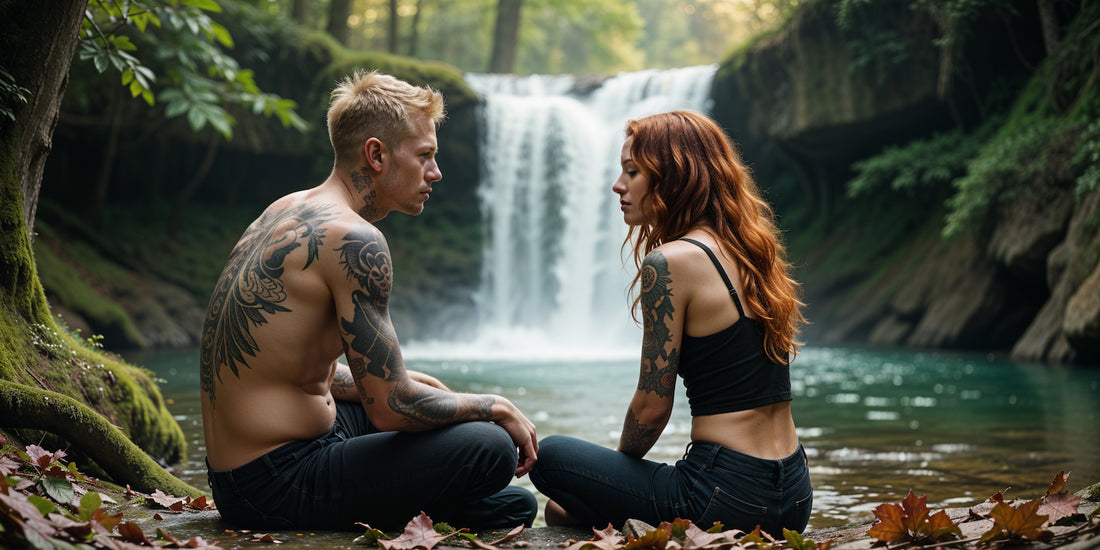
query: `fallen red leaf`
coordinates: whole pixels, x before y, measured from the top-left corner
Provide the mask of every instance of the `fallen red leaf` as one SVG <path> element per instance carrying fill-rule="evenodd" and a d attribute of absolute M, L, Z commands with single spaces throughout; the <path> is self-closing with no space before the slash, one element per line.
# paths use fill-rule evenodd
<path fill-rule="evenodd" d="M 1067 493 L 1058 493 L 1043 497 L 1041 504 L 1038 510 L 1038 514 L 1045 515 L 1049 524 L 1053 524 L 1063 518 L 1076 514 L 1081 500 L 1079 496 Z"/>
<path fill-rule="evenodd" d="M 123 522 L 118 525 L 119 536 L 123 541 L 148 546 L 153 546 L 153 543 L 146 536 L 140 527 L 136 524 L 132 522 Z"/>
<path fill-rule="evenodd" d="M 1042 528 L 1048 517 L 1037 513 L 1040 502 L 1039 498 L 1014 507 L 1005 502 L 998 502 L 990 513 L 990 518 L 994 520 L 994 525 L 980 538 L 979 543 L 984 544 L 996 540 L 1009 539 L 1024 539 L 1038 541 L 1046 540 L 1052 537 L 1053 533 Z"/>
<path fill-rule="evenodd" d="M 743 544 L 751 542 L 763 546 L 766 544 L 776 542 L 775 538 L 763 531 L 758 524 L 751 532 L 742 537 L 741 541 Z"/>
<path fill-rule="evenodd" d="M 499 539 L 486 544 L 494 545 L 501 544 L 510 541 L 516 537 L 524 531 L 524 525 L 519 525 L 510 531 Z"/>
<path fill-rule="evenodd" d="M 648 532 L 640 538 L 628 537 L 626 543 L 622 548 L 624 550 L 665 550 L 669 542 L 670 532 L 664 529 L 657 528 Z"/>
<path fill-rule="evenodd" d="M 931 516 L 926 505 L 927 496 L 917 497 L 910 490 L 900 505 L 888 503 L 880 504 L 873 513 L 879 521 L 869 529 L 867 534 L 881 543 L 892 544 L 900 542 L 942 542 L 962 537 L 961 531 L 942 510 Z"/>
<path fill-rule="evenodd" d="M 431 550 L 436 544 L 450 536 L 437 533 L 430 518 L 423 511 L 418 516 L 412 519 L 406 526 L 403 533 L 397 538 L 390 540 L 379 540 L 378 543 L 386 550 L 412 550 L 418 548 L 425 550 Z"/>
<path fill-rule="evenodd" d="M 59 450 L 52 453 L 37 445 L 27 445 L 25 449 L 27 454 L 36 465 L 40 468 L 46 468 L 49 464 L 66 456 L 66 452 Z"/>
<path fill-rule="evenodd" d="M 1062 493 L 1065 484 L 1069 476 L 1064 470 L 1056 474 L 1049 487 L 1046 493 L 1046 496 Z"/>

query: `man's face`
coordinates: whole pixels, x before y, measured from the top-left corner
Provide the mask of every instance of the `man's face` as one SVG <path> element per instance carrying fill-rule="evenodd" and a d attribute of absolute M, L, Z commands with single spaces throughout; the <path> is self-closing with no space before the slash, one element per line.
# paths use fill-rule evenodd
<path fill-rule="evenodd" d="M 378 189 L 380 202 L 384 201 L 393 210 L 416 216 L 421 213 L 432 189 L 432 184 L 440 180 L 442 175 L 436 161 L 437 145 L 435 126 L 432 120 L 427 116 L 422 115 L 414 121 L 414 134 L 403 139 L 391 153 L 390 158 L 391 162 L 384 168 L 381 184 Z"/>

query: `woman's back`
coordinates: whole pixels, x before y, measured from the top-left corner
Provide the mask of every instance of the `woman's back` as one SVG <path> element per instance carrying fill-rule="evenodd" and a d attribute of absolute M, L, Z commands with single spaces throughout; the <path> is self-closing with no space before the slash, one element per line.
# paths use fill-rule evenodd
<path fill-rule="evenodd" d="M 687 387 L 693 416 L 692 439 L 710 441 L 758 458 L 775 459 L 786 457 L 797 449 L 798 441 L 790 409 L 790 388 L 788 365 L 770 362 L 764 354 L 760 328 L 755 319 L 746 317 L 741 300 L 741 269 L 705 230 L 693 230 L 682 239 L 664 244 L 659 248 L 668 260 L 673 291 L 684 303 L 683 335 L 680 339 L 679 372 Z M 713 262 L 703 247 L 714 252 Z"/>

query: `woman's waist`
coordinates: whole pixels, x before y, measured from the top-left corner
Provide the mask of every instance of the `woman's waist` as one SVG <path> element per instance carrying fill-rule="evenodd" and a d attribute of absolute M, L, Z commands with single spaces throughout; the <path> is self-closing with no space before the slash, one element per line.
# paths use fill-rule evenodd
<path fill-rule="evenodd" d="M 749 410 L 692 417 L 691 438 L 693 442 L 709 442 L 742 454 L 764 460 L 783 460 L 799 450 L 799 441 L 790 412 L 789 403 L 780 403 Z"/>

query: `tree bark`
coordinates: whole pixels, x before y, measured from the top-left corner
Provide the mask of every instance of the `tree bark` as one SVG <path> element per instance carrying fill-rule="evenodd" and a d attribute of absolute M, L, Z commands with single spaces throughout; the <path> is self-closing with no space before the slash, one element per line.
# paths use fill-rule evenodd
<path fill-rule="evenodd" d="M 1060 47 L 1060 32 L 1054 0 L 1037 0 L 1039 14 L 1043 38 L 1048 57 L 1053 58 L 1056 56 Z"/>
<path fill-rule="evenodd" d="M 29 238 L 33 239 L 33 227 L 38 197 L 46 158 L 52 147 L 52 136 L 59 118 L 60 103 L 68 82 L 68 71 L 78 43 L 77 37 L 88 0 L 57 0 L 43 3 L 26 0 L 0 3 L 0 52 L 4 52 L 4 59 L 0 62 L 12 76 L 16 84 L 29 90 L 29 102 L 14 109 L 16 120 L 0 119 L 0 143 L 11 143 L 17 145 L 12 158 L 5 158 L 1 164 L 5 172 L 3 185 L 8 185 L 7 177 L 12 174 L 21 191 L 23 226 Z M 10 220 L 3 220 L 4 234 L 8 231 Z M 0 239 L 11 238 L 0 234 Z"/>
<path fill-rule="evenodd" d="M 388 38 L 388 52 L 395 54 L 399 54 L 399 27 L 398 0 L 389 0 Z"/>
<path fill-rule="evenodd" d="M 416 57 L 418 52 L 419 34 L 419 30 L 423 4 L 423 0 L 417 0 L 411 24 L 408 42 L 407 55 L 410 57 Z"/>
<path fill-rule="evenodd" d="M 350 15 L 352 6 L 352 0 L 332 0 L 329 11 L 329 17 L 327 26 L 327 30 L 337 41 L 343 45 L 348 45 L 349 31 L 347 20 Z"/>
<path fill-rule="evenodd" d="M 291 18 L 298 23 L 306 24 L 308 15 L 309 0 L 293 0 Z"/>
<path fill-rule="evenodd" d="M 518 34 L 522 4 L 522 0 L 499 0 L 494 30 L 493 41 L 489 72 L 494 73 L 510 73 L 514 72 L 515 57 L 518 46 Z"/>

